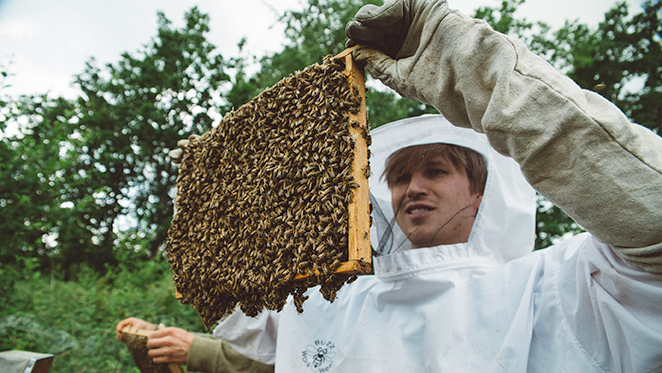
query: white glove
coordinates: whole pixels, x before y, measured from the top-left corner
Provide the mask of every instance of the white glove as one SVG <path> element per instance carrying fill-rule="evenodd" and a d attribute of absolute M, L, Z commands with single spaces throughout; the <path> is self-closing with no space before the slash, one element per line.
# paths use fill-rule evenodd
<path fill-rule="evenodd" d="M 190 141 L 198 139 L 201 136 L 197 135 L 190 135 L 188 139 L 182 139 L 177 142 L 177 148 L 170 151 L 168 155 L 171 159 L 172 162 L 177 164 L 181 162 L 182 155 L 185 148 L 189 145 Z"/>
<path fill-rule="evenodd" d="M 430 81 L 439 70 L 438 64 L 440 51 L 430 50 L 434 43 L 430 43 L 438 29 L 439 25 L 449 12 L 446 0 L 387 0 L 383 6 L 365 5 L 357 13 L 354 19 L 347 24 L 346 33 L 350 40 L 349 45 L 362 45 L 353 52 L 354 60 L 365 63 L 368 71 L 371 75 L 404 96 L 428 104 L 434 104 L 425 89 L 426 85 L 433 87 L 437 85 Z"/>

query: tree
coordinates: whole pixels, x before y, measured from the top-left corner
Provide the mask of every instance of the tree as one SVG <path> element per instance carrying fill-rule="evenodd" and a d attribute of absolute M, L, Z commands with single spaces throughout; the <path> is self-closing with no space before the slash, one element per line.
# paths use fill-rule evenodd
<path fill-rule="evenodd" d="M 97 181 L 96 185 L 87 184 L 81 191 L 88 195 L 95 194 L 101 240 L 99 244 L 107 252 L 115 245 L 114 230 L 120 216 L 133 218 L 140 227 L 140 234 L 150 238 L 149 256 L 155 256 L 166 237 L 173 209 L 171 194 L 177 174 L 167 156 L 167 152 L 181 138 L 191 133 L 201 133 L 210 129 L 213 120 L 220 116 L 217 110 L 221 85 L 228 80 L 222 56 L 213 53 L 215 47 L 208 42 L 205 35 L 209 30 L 209 17 L 193 7 L 185 16 L 186 25 L 180 30 L 173 30 L 163 13 L 158 14 L 158 35 L 138 58 L 125 53 L 116 65 L 107 65 L 105 72 L 90 64 L 75 80 L 85 94 L 78 101 L 80 117 L 79 130 L 84 140 L 79 149 L 80 160 L 75 167 L 76 171 L 85 173 Z"/>
<path fill-rule="evenodd" d="M 46 265 L 48 256 L 58 255 L 52 241 L 58 236 L 60 226 L 69 221 L 66 217 L 70 211 L 63 205 L 66 201 L 63 195 L 65 181 L 65 171 L 70 165 L 71 160 L 63 150 L 63 144 L 68 141 L 75 128 L 70 121 L 73 104 L 65 99 L 50 99 L 46 95 L 39 97 L 33 97 L 7 102 L 4 108 L 2 141 L 0 145 L 0 202 L 3 212 L 0 216 L 0 235 L 3 239 L 3 244 L 0 250 L 0 259 L 5 265 L 21 258 L 38 258 Z M 12 118 L 22 125 L 20 135 L 5 136 L 7 121 Z M 86 236 L 79 236 L 80 241 Z"/>
<path fill-rule="evenodd" d="M 3 137 L 2 154 L 7 156 L 7 168 L 1 170 L 4 182 L 0 202 L 16 206 L 10 222 L 3 222 L 3 236 L 22 237 L 25 244 L 13 243 L 6 248 L 7 254 L 24 255 L 27 246 L 34 246 L 44 234 L 49 235 L 51 250 L 48 254 L 67 274 L 74 264 L 86 262 L 99 271 L 117 262 L 118 224 L 124 223 L 134 235 L 122 235 L 122 239 L 133 239 L 149 246 L 140 248 L 149 257 L 154 257 L 165 240 L 173 210 L 172 195 L 177 173 L 166 154 L 182 137 L 210 130 L 213 119 L 219 117 L 220 88 L 229 79 L 225 71 L 225 62 L 206 39 L 210 18 L 194 8 L 185 15 L 185 27 L 174 30 L 163 14 L 158 15 L 158 34 L 138 56 L 123 54 L 119 62 L 99 68 L 91 61 L 75 81 L 84 94 L 73 102 L 62 99 L 26 97 L 8 120 L 18 123 L 22 133 L 14 137 Z M 18 202 L 25 201 L 31 208 L 19 208 Z M 43 229 L 36 224 L 46 219 Z M 34 233 L 28 237 L 26 230 Z"/>
<path fill-rule="evenodd" d="M 566 22 L 565 26 L 555 33 L 555 41 L 550 58 L 551 62 L 564 71 L 583 88 L 594 90 L 616 104 L 633 122 L 641 124 L 658 132 L 662 129 L 662 108 L 659 103 L 662 102 L 662 68 L 659 63 L 662 59 L 662 24 L 660 19 L 661 1 L 648 0 L 642 6 L 643 12 L 630 16 L 627 4 L 623 1 L 605 14 L 605 20 L 594 30 L 577 22 Z"/>

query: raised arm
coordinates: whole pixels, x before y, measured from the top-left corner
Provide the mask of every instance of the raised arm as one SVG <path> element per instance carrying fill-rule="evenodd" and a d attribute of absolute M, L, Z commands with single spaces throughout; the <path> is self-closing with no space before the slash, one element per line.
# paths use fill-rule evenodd
<path fill-rule="evenodd" d="M 530 183 L 542 194 L 560 207 L 599 240 L 616 248 L 617 254 L 632 265 L 652 272 L 662 272 L 662 138 L 645 128 L 631 123 L 617 107 L 599 95 L 582 89 L 543 60 L 529 52 L 521 42 L 494 31 L 485 23 L 448 10 L 445 0 L 399 0 L 389 1 L 382 7 L 364 6 L 346 28 L 351 43 L 364 45 L 354 52 L 355 59 L 365 62 L 370 73 L 404 96 L 435 106 L 455 125 L 469 127 L 486 134 L 496 150 L 517 160 Z"/>

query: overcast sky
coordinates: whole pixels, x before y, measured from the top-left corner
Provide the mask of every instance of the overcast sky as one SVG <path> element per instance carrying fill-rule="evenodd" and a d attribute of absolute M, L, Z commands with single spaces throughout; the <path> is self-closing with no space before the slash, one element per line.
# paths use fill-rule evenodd
<path fill-rule="evenodd" d="M 211 18 L 209 39 L 225 58 L 237 55 L 237 44 L 242 37 L 247 37 L 247 51 L 261 56 L 266 51 L 279 51 L 283 40 L 283 28 L 276 23 L 278 15 L 288 9 L 301 9 L 302 0 L 65 0 L 0 0 L 0 65 L 7 67 L 11 75 L 5 82 L 13 86 L 1 92 L 8 95 L 50 93 L 73 98 L 78 93 L 72 86 L 73 76 L 83 71 L 86 60 L 94 57 L 99 65 L 118 61 L 121 52 L 135 53 L 156 34 L 156 11 L 161 11 L 178 27 L 182 26 L 184 13 L 196 5 Z M 555 27 L 561 27 L 566 19 L 576 19 L 595 27 L 604 17 L 604 13 L 615 4 L 615 0 L 528 0 L 516 13 L 532 21 L 544 21 Z M 450 6 L 471 15 L 478 6 L 498 7 L 502 0 L 450 0 Z M 628 0 L 632 12 L 639 12 L 642 0 Z"/>

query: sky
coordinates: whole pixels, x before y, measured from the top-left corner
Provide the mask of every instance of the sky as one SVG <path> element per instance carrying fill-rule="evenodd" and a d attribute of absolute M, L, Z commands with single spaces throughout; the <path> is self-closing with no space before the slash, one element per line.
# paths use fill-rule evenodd
<path fill-rule="evenodd" d="M 98 66 L 117 62 L 124 51 L 135 54 L 157 34 L 157 11 L 162 11 L 175 27 L 181 27 L 185 12 L 194 6 L 210 16 L 210 31 L 208 39 L 226 59 L 238 55 L 237 43 L 244 37 L 248 40 L 245 48 L 247 53 L 259 55 L 280 50 L 284 39 L 282 26 L 277 23 L 278 16 L 286 10 L 303 9 L 302 0 L 103 0 L 0 0 L 0 64 L 11 74 L 3 83 L 11 85 L 0 92 L 12 96 L 49 93 L 74 99 L 78 92 L 72 85 L 74 75 L 82 72 L 87 61 L 94 57 Z M 616 0 L 527 0 L 515 14 L 530 21 L 543 21 L 555 27 L 561 27 L 566 19 L 579 21 L 595 27 L 604 17 L 605 12 L 615 4 Z M 478 6 L 498 7 L 502 0 L 450 0 L 450 6 L 470 15 Z M 627 0 L 632 13 L 639 12 L 642 0 Z"/>

